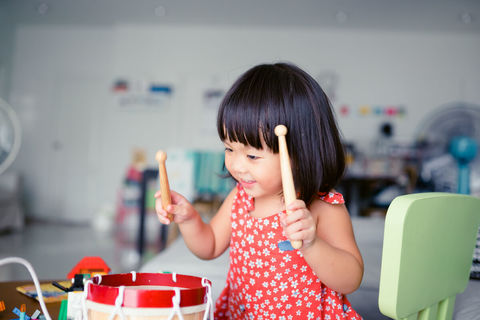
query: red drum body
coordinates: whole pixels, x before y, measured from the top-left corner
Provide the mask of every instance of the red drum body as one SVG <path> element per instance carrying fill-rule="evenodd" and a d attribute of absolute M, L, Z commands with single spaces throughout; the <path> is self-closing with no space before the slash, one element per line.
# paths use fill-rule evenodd
<path fill-rule="evenodd" d="M 86 283 L 85 292 L 86 296 L 84 301 L 83 312 L 87 314 L 88 320 L 152 320 L 169 319 L 202 320 L 205 314 L 213 307 L 211 297 L 211 283 L 208 279 L 191 276 L 163 273 L 133 273 L 107 275 L 96 277 Z"/>

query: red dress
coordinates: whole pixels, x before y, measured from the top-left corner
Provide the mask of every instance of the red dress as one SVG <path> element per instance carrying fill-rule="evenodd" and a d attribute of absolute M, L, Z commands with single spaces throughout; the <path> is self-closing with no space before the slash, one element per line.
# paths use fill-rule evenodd
<path fill-rule="evenodd" d="M 241 186 L 237 186 L 237 193 L 233 202 L 231 218 L 230 267 L 228 272 L 226 285 L 216 302 L 215 319 L 255 319 L 259 320 L 316 319 L 329 319 L 333 320 L 342 319 L 358 320 L 362 319 L 352 308 L 345 295 L 338 293 L 324 285 L 316 276 L 304 259 L 300 250 L 293 249 L 283 233 L 278 213 L 265 218 L 252 218 L 249 213 L 254 207 L 254 199 L 246 194 Z M 328 193 L 318 197 L 324 201 L 334 204 L 344 204 L 343 196 L 338 193 Z"/>

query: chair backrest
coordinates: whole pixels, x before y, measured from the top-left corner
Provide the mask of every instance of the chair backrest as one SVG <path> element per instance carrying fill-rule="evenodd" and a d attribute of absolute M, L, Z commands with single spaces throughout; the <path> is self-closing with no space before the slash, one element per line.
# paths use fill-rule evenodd
<path fill-rule="evenodd" d="M 379 294 L 379 308 L 383 314 L 394 319 L 451 319 L 456 295 L 464 290 L 468 284 L 470 268 L 480 220 L 480 199 L 466 195 L 443 193 L 420 193 L 396 197 L 388 208 L 385 224 Z"/>

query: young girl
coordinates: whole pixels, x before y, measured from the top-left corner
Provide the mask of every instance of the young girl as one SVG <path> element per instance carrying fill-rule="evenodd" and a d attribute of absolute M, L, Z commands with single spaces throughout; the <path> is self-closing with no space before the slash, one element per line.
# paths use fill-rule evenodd
<path fill-rule="evenodd" d="M 183 196 L 172 191 L 172 204 L 163 210 L 157 193 L 156 209 L 160 222 L 168 224 L 167 213 L 173 214 L 186 243 L 190 250 L 202 259 L 214 259 L 230 247 L 230 264 L 226 285 L 216 303 L 215 319 L 362 319 L 351 307 L 345 295 L 359 288 L 363 274 L 363 261 L 355 240 L 350 219 L 342 196 L 333 189 L 343 174 L 345 165 L 342 145 L 328 98 L 313 78 L 294 65 L 280 63 L 254 67 L 241 76 L 227 93 L 220 106 L 217 122 L 218 133 L 225 146 L 225 167 L 237 183 L 209 224 L 204 223 L 196 210 Z M 289 129 L 286 137 L 298 200 L 288 204 L 283 202 L 278 142 L 273 130 L 280 123 Z M 303 244 L 299 250 L 293 249 L 288 240 L 301 240 Z M 285 215 L 286 207 L 291 213 Z"/>

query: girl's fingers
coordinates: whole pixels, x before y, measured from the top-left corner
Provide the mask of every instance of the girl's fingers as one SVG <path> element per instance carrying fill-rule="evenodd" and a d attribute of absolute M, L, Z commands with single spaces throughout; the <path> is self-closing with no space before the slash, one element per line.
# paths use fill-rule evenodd
<path fill-rule="evenodd" d="M 307 228 L 308 227 L 304 225 L 303 220 L 298 220 L 290 224 L 288 224 L 284 227 L 286 235 L 291 235 Z"/>
<path fill-rule="evenodd" d="M 168 218 L 169 215 L 172 215 L 174 219 L 172 220 L 176 223 L 181 223 L 186 221 L 194 216 L 196 212 L 193 207 L 186 198 L 185 198 L 180 194 L 172 190 L 171 191 L 171 203 L 164 209 L 160 198 L 161 193 L 158 190 L 155 194 L 155 209 L 159 219 L 162 224 L 168 224 L 172 222 Z"/>
<path fill-rule="evenodd" d="M 172 204 L 184 204 L 188 202 L 182 195 L 172 190 L 171 192 L 171 196 Z"/>
<path fill-rule="evenodd" d="M 161 215 L 162 214 L 157 213 L 157 216 L 159 220 L 162 224 L 168 224 L 166 225 L 170 224 L 171 221 L 165 216 Z"/>
<path fill-rule="evenodd" d="M 303 224 L 303 221 L 298 221 L 291 225 L 290 225 L 284 229 L 285 236 L 291 240 L 301 240 L 305 242 L 312 242 L 315 237 L 315 228 L 311 225 L 307 225 Z"/>
<path fill-rule="evenodd" d="M 163 209 L 160 199 L 155 202 L 155 210 L 159 219 L 161 223 L 166 224 L 167 224 L 170 222 L 168 218 L 167 217 L 168 214 L 166 210 Z"/>
<path fill-rule="evenodd" d="M 170 190 L 172 204 L 173 203 L 175 204 L 185 200 L 185 199 L 183 196 L 176 192 L 172 190 Z M 161 190 L 157 190 L 154 195 L 154 196 L 156 199 L 160 199 L 161 197 Z"/>
<path fill-rule="evenodd" d="M 296 210 L 292 211 L 288 214 L 281 216 L 280 219 L 284 224 L 289 225 L 299 220 L 304 219 L 308 216 L 308 212 L 309 211 L 300 209 L 301 210 Z"/>
<path fill-rule="evenodd" d="M 160 200 L 158 198 L 155 202 L 155 211 L 158 213 L 164 210 L 163 209 L 163 208 Z"/>
<path fill-rule="evenodd" d="M 172 205 L 168 205 L 168 207 L 164 209 L 160 199 L 157 196 L 158 191 L 155 195 L 156 199 L 157 198 L 155 202 L 155 210 L 159 219 L 161 223 L 165 224 L 169 224 L 171 221 L 167 218 L 169 214 L 175 213 L 173 211 L 173 207 Z"/>
<path fill-rule="evenodd" d="M 292 240 L 312 241 L 315 236 L 315 229 L 314 222 L 308 210 L 304 208 L 304 209 L 295 210 L 288 214 L 287 215 L 283 214 L 280 215 L 280 221 L 284 229 L 284 233 L 286 237 Z"/>
<path fill-rule="evenodd" d="M 289 211 L 294 211 L 302 209 L 306 209 L 306 205 L 305 202 L 299 199 L 296 200 L 286 206 L 286 209 Z"/>

